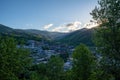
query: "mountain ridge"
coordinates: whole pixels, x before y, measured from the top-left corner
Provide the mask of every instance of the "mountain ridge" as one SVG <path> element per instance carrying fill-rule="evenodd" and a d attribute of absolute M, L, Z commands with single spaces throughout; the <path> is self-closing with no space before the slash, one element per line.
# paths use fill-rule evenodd
<path fill-rule="evenodd" d="M 65 36 L 63 36 L 65 37 L 59 40 L 58 41 L 58 42 L 70 45 L 76 46 L 82 43 L 83 44 L 84 44 L 88 46 L 93 46 L 94 45 L 92 41 L 94 30 L 94 28 L 89 29 L 85 28 L 77 30 L 73 32 L 72 32 L 69 34 Z"/>
<path fill-rule="evenodd" d="M 0 24 L 0 34 L 6 36 L 19 37 L 24 37 L 22 38 L 28 37 L 26 38 L 31 39 L 38 38 L 38 40 L 42 39 L 47 40 L 53 40 L 57 38 L 59 38 L 65 35 L 65 33 L 53 32 L 44 31 L 33 29 L 14 29 L 9 27 L 2 24 Z"/>
<path fill-rule="evenodd" d="M 94 31 L 93 27 L 92 29 L 83 28 L 69 33 L 52 32 L 45 31 L 33 29 L 14 29 L 4 25 L 0 24 L 0 35 L 7 36 L 11 36 L 17 38 L 17 40 L 25 39 L 23 40 L 27 41 L 25 40 L 29 40 L 31 39 L 40 41 L 42 40 L 51 41 L 55 43 L 57 42 L 57 43 L 59 42 L 60 44 L 64 44 L 76 46 L 80 44 L 81 43 L 85 44 L 89 46 L 92 46 L 93 44 L 92 39 L 92 35 Z"/>

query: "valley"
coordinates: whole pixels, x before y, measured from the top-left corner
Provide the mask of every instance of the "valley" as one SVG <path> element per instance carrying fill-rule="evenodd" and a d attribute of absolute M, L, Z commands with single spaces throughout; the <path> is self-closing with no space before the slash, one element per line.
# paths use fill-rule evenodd
<path fill-rule="evenodd" d="M 73 32 L 67 33 L 52 32 L 36 30 L 32 29 L 25 29 L 27 30 L 19 29 L 13 29 L 4 25 L 1 24 L 0 27 L 2 30 L 0 30 L 0 35 L 5 37 L 6 36 L 15 38 L 15 39 L 17 42 L 17 47 L 19 48 L 23 47 L 21 48 L 29 49 L 31 53 L 30 57 L 34 58 L 33 59 L 33 64 L 45 63 L 49 60 L 51 56 L 56 55 L 62 56 L 60 57 L 66 62 L 64 63 L 69 63 L 68 67 L 66 69 L 70 68 L 71 66 L 71 55 L 73 52 L 76 46 L 78 46 L 80 44 L 85 44 L 90 47 L 88 48 L 93 48 L 94 46 L 92 42 L 92 36 L 94 29 L 88 29 L 84 28 Z M 21 45 L 22 43 L 22 47 Z"/>

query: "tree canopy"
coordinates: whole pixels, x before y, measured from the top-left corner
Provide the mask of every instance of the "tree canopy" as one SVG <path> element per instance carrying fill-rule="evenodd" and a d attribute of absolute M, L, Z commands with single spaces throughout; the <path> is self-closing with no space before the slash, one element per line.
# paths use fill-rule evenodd
<path fill-rule="evenodd" d="M 0 38 L 0 79 L 3 80 L 17 80 L 22 79 L 26 76 L 24 74 L 26 71 L 28 66 L 30 66 L 30 64 L 29 64 L 31 60 L 29 56 L 29 52 L 27 50 L 18 48 L 16 46 L 14 39 L 10 38 Z"/>
<path fill-rule="evenodd" d="M 74 79 L 77 80 L 89 80 L 90 77 L 92 73 L 93 69 L 94 65 L 93 67 L 94 61 L 94 56 L 93 55 L 85 45 L 82 44 L 77 47 L 76 48 L 73 54 L 73 71 Z"/>
<path fill-rule="evenodd" d="M 104 73 L 114 76 L 115 80 L 119 80 L 120 78 L 120 64 L 119 66 L 120 62 L 120 0 L 99 0 L 98 2 L 99 6 L 95 7 L 96 8 L 92 11 L 91 15 L 92 15 L 94 20 L 99 24 L 99 26 L 96 31 L 95 36 L 95 43 L 96 43 L 99 50 L 99 51 L 101 58 L 101 62 L 100 60 L 101 67 L 104 71 Z"/>

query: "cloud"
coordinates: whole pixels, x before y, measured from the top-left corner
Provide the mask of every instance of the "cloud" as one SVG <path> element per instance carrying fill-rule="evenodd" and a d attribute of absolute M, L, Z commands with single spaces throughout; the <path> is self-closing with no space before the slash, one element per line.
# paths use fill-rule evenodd
<path fill-rule="evenodd" d="M 77 21 L 70 23 L 66 25 L 66 27 L 70 27 L 73 26 L 77 27 L 77 26 L 81 25 L 81 22 Z"/>
<path fill-rule="evenodd" d="M 44 29 L 48 29 L 54 25 L 52 24 L 47 24 L 49 25 L 45 25 L 44 28 Z"/>
<path fill-rule="evenodd" d="M 55 28 L 54 28 L 50 31 L 57 32 L 64 32 L 64 28 L 66 27 L 60 26 Z"/>
<path fill-rule="evenodd" d="M 56 32 L 69 32 L 74 31 L 80 29 L 81 29 L 81 22 L 77 21 L 73 22 L 66 24 L 62 25 L 64 26 L 59 26 L 51 30 L 51 31 Z"/>
<path fill-rule="evenodd" d="M 70 31 L 64 26 L 60 26 L 58 27 L 57 27 L 51 30 L 53 32 L 65 32 L 66 33 Z"/>
<path fill-rule="evenodd" d="M 70 23 L 65 26 L 67 27 L 69 31 L 74 31 L 80 29 L 81 28 L 80 24 L 81 26 L 81 22 L 77 21 Z"/>

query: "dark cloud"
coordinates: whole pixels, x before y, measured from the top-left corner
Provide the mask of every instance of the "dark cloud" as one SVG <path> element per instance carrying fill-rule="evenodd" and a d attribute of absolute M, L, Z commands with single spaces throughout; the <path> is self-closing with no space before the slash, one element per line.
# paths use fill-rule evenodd
<path fill-rule="evenodd" d="M 74 24 L 72 23 L 70 23 L 65 26 L 67 27 L 74 26 Z"/>

